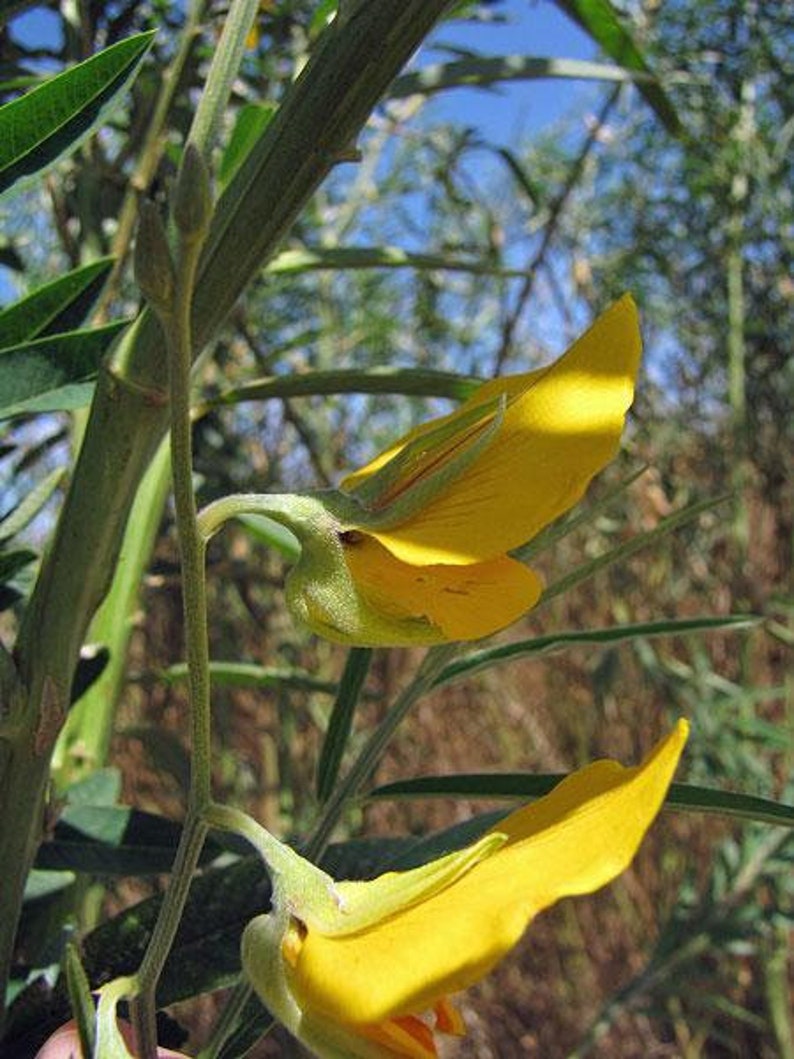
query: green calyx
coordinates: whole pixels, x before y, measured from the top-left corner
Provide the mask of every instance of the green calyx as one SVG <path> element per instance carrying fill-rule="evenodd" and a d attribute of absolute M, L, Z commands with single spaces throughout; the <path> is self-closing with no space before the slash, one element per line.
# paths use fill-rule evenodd
<path fill-rule="evenodd" d="M 285 583 L 286 601 L 293 616 L 314 631 L 336 642 L 359 646 L 432 643 L 444 640 L 442 632 L 422 617 L 389 615 L 372 606 L 354 580 L 347 561 L 346 550 L 355 544 L 357 535 L 363 530 L 358 502 L 341 493 L 330 490 L 322 493 L 276 495 L 264 494 L 232 495 L 215 502 L 199 513 L 198 525 L 206 541 L 227 521 L 243 514 L 263 515 L 287 527 L 298 539 L 302 550 Z"/>

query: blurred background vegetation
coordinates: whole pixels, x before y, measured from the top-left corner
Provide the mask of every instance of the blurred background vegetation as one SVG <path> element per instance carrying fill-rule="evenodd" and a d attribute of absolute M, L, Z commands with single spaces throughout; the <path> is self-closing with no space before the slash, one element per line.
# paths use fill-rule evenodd
<path fill-rule="evenodd" d="M 751 631 L 629 639 L 620 645 L 562 646 L 445 686 L 418 703 L 377 772 L 376 783 L 426 774 L 499 771 L 565 772 L 601 755 L 637 761 L 676 715 L 694 721 L 684 778 L 695 783 L 793 802 L 794 684 L 792 677 L 792 435 L 794 259 L 794 12 L 789 5 L 736 0 L 628 3 L 622 23 L 663 90 L 662 102 L 621 79 L 569 87 L 583 71 L 563 68 L 551 119 L 522 132 L 519 97 L 506 88 L 509 65 L 492 61 L 527 46 L 525 58 L 549 59 L 553 21 L 568 7 L 497 0 L 461 5 L 429 40 L 420 62 L 442 63 L 441 83 L 403 76 L 369 122 L 357 160 L 337 168 L 306 209 L 280 254 L 245 293 L 197 376 L 196 467 L 202 503 L 228 491 L 295 489 L 330 484 L 412 423 L 446 407 L 447 383 L 408 400 L 370 376 L 369 394 L 329 377 L 329 393 L 301 397 L 277 382 L 315 372 L 411 367 L 482 377 L 530 369 L 553 357 L 616 295 L 630 289 L 640 304 L 646 343 L 645 369 L 621 457 L 590 491 L 591 518 L 538 559 L 549 585 L 701 499 L 725 497 L 668 536 L 556 597 L 501 638 L 507 640 L 666 619 L 751 612 L 764 620 Z M 631 870 L 602 895 L 564 904 L 536 921 L 513 959 L 463 1000 L 470 1033 L 454 1054 L 472 1057 L 751 1057 L 793 1059 L 791 936 L 794 894 L 790 832 L 699 815 L 665 813 Z M 60 68 L 140 29 L 157 28 L 156 42 L 122 109 L 40 183 L 17 193 L 1 219 L 2 292 L 7 296 L 109 255 L 127 261 L 139 192 L 163 200 L 224 15 L 223 2 L 182 3 L 90 0 L 46 4 L 12 0 L 3 29 L 1 91 L 10 99 L 28 78 Z M 227 530 L 210 552 L 212 657 L 249 666 L 220 672 L 214 695 L 216 790 L 280 832 L 301 834 L 313 819 L 316 762 L 346 652 L 296 630 L 282 605 L 284 560 L 267 525 Z M 55 782 L 61 794 L 79 782 L 121 785 L 121 803 L 180 819 L 187 767 L 179 584 L 173 523 L 161 480 L 134 515 L 133 531 L 151 553 L 141 591 L 119 588 L 92 639 L 113 645 L 113 662 L 80 700 L 55 758 Z M 300 69 L 334 5 L 306 0 L 264 0 L 235 89 L 216 173 L 222 184 Z M 159 879 L 97 872 L 28 902 L 21 975 L 56 962 L 64 938 L 161 889 Z M 2 451 L 4 510 L 45 481 L 53 494 L 26 532 L 35 550 L 49 533 L 62 487 L 50 473 L 68 464 L 85 414 L 14 419 Z M 350 836 L 418 835 L 462 822 L 493 800 L 364 800 L 346 822 Z M 360 738 L 418 665 L 418 652 L 378 651 L 372 658 L 353 738 Z M 118 265 L 94 308 L 94 323 L 133 315 L 139 302 L 127 268 Z M 172 1008 L 196 1045 L 216 1015 L 216 996 Z M 0 632 L 10 638 L 28 567 L 7 584 Z M 487 116 L 514 107 L 513 133 Z M 524 78 L 561 72 L 539 62 Z M 275 1038 L 256 1054 L 279 1054 Z"/>

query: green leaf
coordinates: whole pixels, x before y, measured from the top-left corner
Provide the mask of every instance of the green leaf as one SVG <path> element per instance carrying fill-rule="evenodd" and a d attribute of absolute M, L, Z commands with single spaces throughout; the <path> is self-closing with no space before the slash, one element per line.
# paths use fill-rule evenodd
<path fill-rule="evenodd" d="M 353 718 L 372 661 L 372 648 L 352 648 L 349 652 L 332 711 L 327 732 L 321 750 L 317 772 L 317 796 L 321 804 L 325 802 L 333 791 L 352 728 Z"/>
<path fill-rule="evenodd" d="M 286 250 L 277 255 L 267 266 L 266 271 L 272 274 L 291 275 L 320 270 L 351 270 L 377 268 L 409 268 L 423 270 L 438 270 L 464 272 L 477 275 L 491 275 L 506 278 L 526 278 L 526 269 L 507 268 L 494 261 L 473 259 L 469 260 L 437 254 L 411 252 L 398 247 L 386 246 L 382 247 L 360 247 L 306 248 Z"/>
<path fill-rule="evenodd" d="M 124 806 L 90 805 L 68 805 L 58 820 L 52 837 L 40 846 L 36 861 L 36 868 L 102 875 L 146 875 L 170 872 L 181 833 L 181 826 L 174 820 Z M 207 843 L 202 853 L 202 862 L 206 863 L 217 857 L 220 851 L 217 843 Z"/>
<path fill-rule="evenodd" d="M 104 258 L 65 274 L 52 282 L 38 288 L 21 299 L 0 311 L 0 349 L 30 341 L 41 336 L 73 331 L 81 326 L 101 290 L 113 264 L 113 259 Z"/>
<path fill-rule="evenodd" d="M 301 670 L 278 669 L 259 665 L 255 663 L 214 661 L 209 664 L 213 683 L 221 686 L 238 687 L 288 687 L 299 690 L 333 694 L 337 693 L 337 683 L 321 680 Z M 178 683 L 187 680 L 187 666 L 183 662 L 172 666 L 161 675 L 167 683 Z"/>
<path fill-rule="evenodd" d="M 36 400 L 43 397 L 60 408 L 58 393 L 76 383 L 84 383 L 96 375 L 101 360 L 113 341 L 127 325 L 127 321 L 119 321 L 97 328 L 44 337 L 10 348 L 0 349 L 0 419 L 43 409 L 36 405 Z M 67 391 L 67 396 L 74 396 L 73 391 Z"/>
<path fill-rule="evenodd" d="M 209 870 L 194 879 L 178 932 L 158 988 L 158 1002 L 160 1006 L 228 985 L 240 971 L 239 947 L 242 931 L 252 917 L 269 908 L 270 885 L 259 857 L 248 857 L 228 867 Z M 140 903 L 99 927 L 84 939 L 83 961 L 92 983 L 136 971 L 161 904 L 160 896 Z"/>
<path fill-rule="evenodd" d="M 269 548 L 273 548 L 279 552 L 290 562 L 296 562 L 301 552 L 301 546 L 296 536 L 286 527 L 265 516 L 255 515 L 240 515 L 237 520 L 255 540 Z"/>
<path fill-rule="evenodd" d="M 651 75 L 651 79 L 639 80 L 638 87 L 643 96 L 669 131 L 675 134 L 681 133 L 681 124 L 676 112 L 658 80 L 651 73 L 649 66 L 627 30 L 621 22 L 609 0 L 554 0 L 568 16 L 582 27 L 612 60 L 629 70 Z"/>
<path fill-rule="evenodd" d="M 577 568 L 545 589 L 541 598 L 541 604 L 568 591 L 576 585 L 592 577 L 597 573 L 619 561 L 623 561 L 649 546 L 657 542 L 675 530 L 697 519 L 702 514 L 713 509 L 731 498 L 728 494 L 714 498 L 708 498 L 690 505 L 665 518 L 653 529 L 636 535 L 627 541 Z M 526 549 L 519 549 L 523 559 L 527 556 Z"/>
<path fill-rule="evenodd" d="M 485 773 L 422 777 L 399 781 L 381 786 L 371 791 L 368 797 L 372 800 L 439 797 L 452 798 L 506 798 L 526 801 L 540 798 L 548 794 L 565 778 L 567 774 Z M 665 809 L 692 811 L 727 816 L 747 821 L 779 825 L 794 828 L 794 806 L 759 797 L 693 785 L 673 783 L 664 802 Z"/>
<path fill-rule="evenodd" d="M 430 64 L 398 77 L 387 94 L 394 99 L 418 94 L 425 95 L 457 87 L 477 87 L 486 88 L 495 83 L 518 80 L 559 79 L 594 80 L 613 82 L 630 81 L 649 82 L 654 78 L 645 67 L 628 68 L 623 66 L 571 59 L 513 55 L 482 58 L 473 57 L 446 63 Z"/>
<path fill-rule="evenodd" d="M 78 948 L 74 941 L 67 942 L 64 960 L 64 968 L 71 1008 L 77 1024 L 80 1047 L 83 1055 L 93 1055 L 95 1040 L 95 1009 L 89 982 L 81 963 Z"/>
<path fill-rule="evenodd" d="M 0 519 L 0 543 L 10 540 L 20 532 L 39 512 L 49 499 L 63 477 L 64 469 L 60 468 L 49 473 L 10 511 Z"/>
<path fill-rule="evenodd" d="M 70 705 L 74 705 L 93 685 L 100 678 L 110 662 L 110 652 L 106 646 L 86 645 L 81 651 L 81 655 L 76 666 L 70 690 Z"/>
<path fill-rule="evenodd" d="M 96 770 L 86 777 L 68 786 L 62 795 L 70 805 L 114 806 L 121 796 L 122 780 L 121 772 L 116 767 L 104 767 Z"/>
<path fill-rule="evenodd" d="M 751 615 L 729 615 L 626 624 L 599 629 L 561 632 L 488 648 L 456 659 L 441 672 L 434 686 L 467 676 L 482 669 L 518 658 L 551 653 L 579 645 L 604 646 L 640 638 L 647 638 L 749 628 L 759 624 L 762 619 Z"/>
<path fill-rule="evenodd" d="M 65 152 L 76 147 L 99 121 L 105 108 L 122 92 L 136 72 L 154 37 L 154 30 L 117 43 L 43 83 L 23 96 L 0 107 L 0 195 L 20 179 L 31 175 L 52 164 Z"/>
<path fill-rule="evenodd" d="M 87 407 L 91 402 L 95 388 L 95 380 L 82 383 L 71 383 L 29 399 L 9 411 L 4 412 L 0 411 L 0 419 L 12 417 L 18 415 L 39 415 L 48 413 L 72 411 L 81 408 Z"/>
<path fill-rule="evenodd" d="M 463 401 L 481 385 L 481 380 L 453 373 L 424 369 L 382 367 L 367 370 L 347 369 L 311 372 L 270 377 L 258 380 L 222 394 L 209 403 L 211 406 L 238 403 L 242 401 L 346 393 L 381 393 L 444 397 Z"/>
<path fill-rule="evenodd" d="M 49 897 L 54 895 L 73 885 L 76 878 L 72 871 L 62 870 L 46 870 L 34 869 L 30 873 L 26 882 L 24 900 L 27 902 Z"/>
<path fill-rule="evenodd" d="M 218 183 L 221 189 L 228 183 L 256 141 L 268 126 L 277 108 L 273 104 L 263 103 L 249 103 L 241 107 L 227 146 L 223 154 L 218 171 Z"/>
<path fill-rule="evenodd" d="M 11 552 L 0 553 L 0 584 L 4 584 L 12 580 L 17 573 L 32 562 L 36 560 L 38 554 L 28 549 L 21 549 Z"/>

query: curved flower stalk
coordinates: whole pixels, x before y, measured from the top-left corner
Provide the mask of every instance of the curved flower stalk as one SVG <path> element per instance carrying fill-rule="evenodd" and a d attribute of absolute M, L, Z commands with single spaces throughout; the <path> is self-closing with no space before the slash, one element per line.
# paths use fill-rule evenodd
<path fill-rule="evenodd" d="M 243 933 L 242 954 L 244 970 L 269 1010 L 321 1059 L 430 1059 L 437 1055 L 435 1033 L 463 1034 L 466 1027 L 448 996 L 475 983 L 512 949 L 534 917 L 563 897 L 589 893 L 611 881 L 629 865 L 644 835 L 661 806 L 686 740 L 688 727 L 683 720 L 638 767 L 627 768 L 605 759 L 572 774 L 544 798 L 511 814 L 475 844 L 412 871 L 386 874 L 370 882 L 317 883 L 318 869 L 304 862 L 274 876 L 273 912 L 253 920 Z M 266 860 L 271 860 L 273 838 L 260 845 Z"/>
<path fill-rule="evenodd" d="M 536 603 L 543 589 L 539 576 L 507 553 L 528 541 L 580 499 L 590 481 L 616 454 L 639 365 L 641 345 L 636 308 L 629 295 L 609 307 L 561 358 L 545 369 L 486 382 L 457 411 L 413 430 L 367 466 L 342 480 L 340 489 L 302 496 L 230 496 L 206 508 L 199 519 L 207 536 L 227 518 L 246 511 L 267 515 L 287 525 L 297 536 L 303 550 L 287 581 L 287 602 L 298 618 L 329 639 L 362 646 L 424 644 L 481 638 L 511 624 Z"/>

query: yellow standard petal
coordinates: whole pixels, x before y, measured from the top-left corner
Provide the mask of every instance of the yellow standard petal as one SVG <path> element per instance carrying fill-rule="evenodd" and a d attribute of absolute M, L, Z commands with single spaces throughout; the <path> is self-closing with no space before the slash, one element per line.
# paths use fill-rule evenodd
<path fill-rule="evenodd" d="M 558 361 L 542 371 L 487 383 L 448 420 L 503 393 L 509 399 L 498 434 L 485 451 L 428 505 L 405 522 L 387 530 L 375 530 L 376 537 L 398 558 L 410 564 L 466 564 L 487 560 L 525 543 L 582 497 L 590 479 L 616 455 L 640 360 L 641 344 L 636 307 L 628 294 L 612 305 Z M 352 489 L 413 438 L 421 435 L 422 427 L 362 471 L 344 481 L 343 489 Z"/>
<path fill-rule="evenodd" d="M 565 896 L 593 892 L 626 869 L 663 801 L 687 737 L 688 726 L 683 720 L 638 767 L 626 768 L 612 761 L 599 761 L 564 780 L 549 796 L 508 816 L 495 830 L 507 836 L 507 842 L 441 891 L 357 933 L 332 937 L 310 929 L 291 958 L 287 974 L 290 991 L 302 1009 L 316 1018 L 350 1026 L 370 1026 L 431 1009 L 442 997 L 468 987 L 481 978 L 514 946 L 533 917 Z M 344 898 L 344 882 L 337 887 Z"/>
<path fill-rule="evenodd" d="M 543 584 L 534 572 L 522 564 L 505 556 L 463 566 L 434 564 L 415 566 L 402 562 L 375 539 L 367 534 L 349 534 L 344 550 L 348 567 L 358 590 L 371 608 L 394 619 L 426 619 L 449 640 L 470 640 L 487 636 L 513 623 L 537 603 Z"/>

